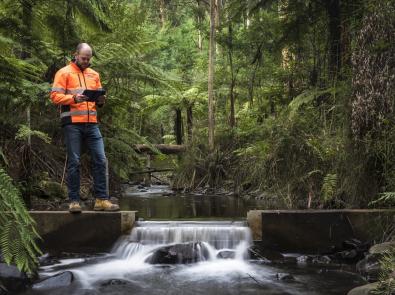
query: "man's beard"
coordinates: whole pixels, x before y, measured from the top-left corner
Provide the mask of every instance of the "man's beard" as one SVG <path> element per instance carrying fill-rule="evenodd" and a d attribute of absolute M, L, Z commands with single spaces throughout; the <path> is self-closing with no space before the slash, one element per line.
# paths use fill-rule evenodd
<path fill-rule="evenodd" d="M 85 65 L 82 65 L 77 59 L 76 64 L 80 69 L 85 69 L 89 67 L 90 65 L 90 63 L 89 63 Z"/>

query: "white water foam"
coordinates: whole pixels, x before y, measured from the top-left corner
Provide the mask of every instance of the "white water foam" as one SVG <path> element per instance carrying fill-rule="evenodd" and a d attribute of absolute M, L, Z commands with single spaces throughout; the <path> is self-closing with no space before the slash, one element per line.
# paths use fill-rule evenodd
<path fill-rule="evenodd" d="M 248 264 L 244 261 L 248 256 L 248 248 L 252 243 L 251 230 L 242 222 L 138 222 L 129 235 L 121 238 L 114 246 L 111 252 L 113 258 L 100 263 L 79 267 L 71 270 L 84 288 L 90 288 L 95 282 L 110 279 L 129 279 L 133 273 L 151 272 L 156 267 L 146 262 L 155 250 L 171 245 L 189 243 L 193 246 L 199 243 L 197 249 L 201 262 L 189 265 L 184 271 L 178 272 L 180 276 L 199 273 L 217 275 L 229 272 L 237 272 L 244 273 L 249 270 Z M 217 257 L 222 250 L 232 254 L 225 259 L 221 259 Z"/>

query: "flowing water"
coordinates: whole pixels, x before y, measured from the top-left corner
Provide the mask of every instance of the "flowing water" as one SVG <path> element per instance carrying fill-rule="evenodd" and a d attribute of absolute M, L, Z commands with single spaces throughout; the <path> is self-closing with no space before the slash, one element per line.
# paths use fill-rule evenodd
<path fill-rule="evenodd" d="M 124 190 L 123 198 L 120 199 L 120 206 L 122 210 L 137 210 L 139 217 L 150 220 L 155 219 L 169 220 L 184 219 L 224 219 L 245 218 L 249 210 L 254 209 L 267 208 L 268 205 L 267 200 L 260 200 L 253 197 L 246 197 L 242 198 L 231 195 L 224 194 L 220 195 L 184 194 L 168 195 L 172 193 L 170 186 L 162 185 L 154 185 L 148 188 L 146 187 L 140 189 L 136 186 L 127 186 Z"/>
<path fill-rule="evenodd" d="M 344 294 L 349 290 L 362 282 L 353 274 L 332 269 L 295 264 L 291 265 L 272 264 L 266 261 L 249 261 L 248 249 L 252 242 L 249 228 L 242 222 L 154 222 L 138 222 L 130 234 L 121 238 L 114 246 L 111 252 L 102 256 L 85 259 L 64 259 L 58 264 L 40 268 L 40 276 L 44 278 L 68 270 L 73 272 L 75 279 L 71 286 L 49 290 L 30 290 L 22 294 L 76 294 L 80 295 L 101 294 L 201 294 L 208 295 L 241 294 Z M 163 257 L 170 255 L 181 261 L 186 256 L 193 256 L 189 264 L 151 264 L 159 252 Z M 279 273 L 290 273 L 295 279 L 290 281 L 278 280 Z M 176 253 L 174 249 L 181 250 Z"/>

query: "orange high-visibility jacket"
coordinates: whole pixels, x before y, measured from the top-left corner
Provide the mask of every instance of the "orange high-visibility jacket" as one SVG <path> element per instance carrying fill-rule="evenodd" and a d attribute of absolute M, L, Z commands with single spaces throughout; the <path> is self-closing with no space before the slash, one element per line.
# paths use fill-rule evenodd
<path fill-rule="evenodd" d="M 75 103 L 73 95 L 82 93 L 85 89 L 94 90 L 102 90 L 99 74 L 90 68 L 88 68 L 83 71 L 72 61 L 69 65 L 62 68 L 56 73 L 50 96 L 53 103 L 61 106 L 61 112 L 60 114 L 62 126 L 73 123 L 97 123 L 97 119 L 96 102 L 87 102 Z"/>

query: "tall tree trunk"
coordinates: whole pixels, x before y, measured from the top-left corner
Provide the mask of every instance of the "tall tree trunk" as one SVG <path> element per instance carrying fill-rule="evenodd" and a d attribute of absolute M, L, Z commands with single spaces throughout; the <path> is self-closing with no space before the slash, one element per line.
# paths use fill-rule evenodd
<path fill-rule="evenodd" d="M 203 43 L 202 36 L 202 29 L 201 31 L 202 23 L 201 9 L 201 5 L 200 1 L 202 0 L 197 0 L 197 14 L 198 32 L 198 48 L 201 52 L 203 48 L 202 41 Z"/>
<path fill-rule="evenodd" d="M 213 91 L 214 81 L 215 59 L 216 45 L 216 35 L 215 24 L 216 6 L 215 4 L 216 0 L 210 0 L 210 30 L 209 51 L 209 55 L 208 78 L 208 112 L 209 110 L 208 119 L 208 140 L 209 148 L 212 152 L 214 149 L 214 132 L 215 128 L 214 107 L 214 95 Z"/>
<path fill-rule="evenodd" d="M 36 1 L 22 0 L 22 20 L 24 33 L 21 44 L 22 44 L 21 59 L 25 60 L 31 57 L 32 43 L 32 29 L 33 7 Z M 32 190 L 32 186 L 31 177 L 32 173 L 31 152 L 31 136 L 29 133 L 27 140 L 27 145 L 23 156 L 25 163 L 25 169 L 23 178 L 26 182 L 27 186 L 26 193 L 24 196 L 24 200 L 27 207 L 30 208 L 31 206 L 31 198 L 30 194 Z M 29 103 L 26 110 L 26 115 L 27 125 L 30 130 L 31 128 L 31 107 Z"/>
<path fill-rule="evenodd" d="M 254 68 L 252 72 L 252 75 L 249 82 L 248 92 L 249 96 L 250 105 L 253 106 L 254 102 L 254 90 L 256 74 L 259 63 L 258 61 L 257 61 L 254 66 Z"/>
<path fill-rule="evenodd" d="M 160 127 L 160 132 L 161 136 L 160 141 L 161 144 L 164 144 L 164 134 L 165 136 L 163 124 L 161 122 Z"/>
<path fill-rule="evenodd" d="M 186 110 L 187 112 L 187 135 L 188 143 L 192 142 L 193 136 L 193 112 L 192 105 L 188 105 Z"/>
<path fill-rule="evenodd" d="M 232 23 L 230 19 L 228 19 L 228 54 L 231 77 L 231 80 L 229 92 L 230 102 L 230 107 L 229 124 L 232 129 L 235 125 L 235 98 L 234 94 L 235 80 L 234 70 L 233 63 L 233 34 Z"/>
<path fill-rule="evenodd" d="M 220 14 L 221 16 L 222 4 L 222 0 L 215 0 L 215 7 L 216 5 L 215 10 L 216 8 L 215 13 L 215 25 L 217 29 L 218 29 L 221 23 Z"/>
<path fill-rule="evenodd" d="M 166 21 L 166 10 L 165 1 L 163 0 L 158 0 L 159 8 L 159 14 L 160 22 L 162 29 L 165 25 Z"/>
<path fill-rule="evenodd" d="M 176 112 L 175 121 L 175 130 L 176 142 L 179 146 L 180 145 L 183 143 L 183 139 L 182 122 L 182 117 L 181 110 L 182 109 L 178 108 L 174 111 Z"/>
<path fill-rule="evenodd" d="M 337 76 L 340 71 L 341 67 L 342 52 L 341 51 L 342 47 L 341 42 L 341 19 L 340 0 L 327 0 L 326 3 L 327 12 L 329 17 L 329 65 L 328 63 L 329 77 L 333 83 Z"/>
<path fill-rule="evenodd" d="M 65 22 L 63 28 L 62 44 L 63 56 L 64 63 L 66 66 L 67 62 L 67 58 L 69 55 L 70 45 L 69 47 L 70 42 L 70 38 L 71 34 L 73 21 L 72 20 L 72 0 L 66 0 L 66 5 Z"/>
<path fill-rule="evenodd" d="M 295 56 L 288 46 L 286 46 L 282 48 L 282 65 L 283 69 L 288 70 L 290 70 L 290 61 L 295 60 Z M 279 19 L 284 21 L 287 17 L 287 13 L 286 10 L 289 4 L 288 5 L 288 0 L 281 0 L 279 1 L 278 10 Z M 287 78 L 287 80 L 284 84 L 286 90 L 287 88 L 288 97 L 290 101 L 293 97 L 293 78 L 291 74 L 289 74 Z"/>

